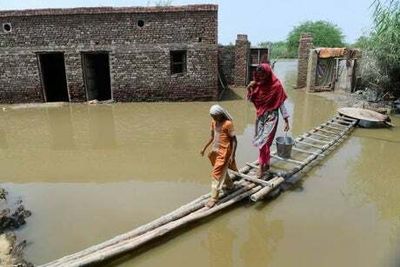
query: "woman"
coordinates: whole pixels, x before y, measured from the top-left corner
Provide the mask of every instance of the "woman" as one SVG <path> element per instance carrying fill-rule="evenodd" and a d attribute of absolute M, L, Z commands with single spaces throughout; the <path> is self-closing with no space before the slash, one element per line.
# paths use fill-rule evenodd
<path fill-rule="evenodd" d="M 254 79 L 247 87 L 248 94 L 247 95 L 248 100 L 252 102 L 256 109 L 256 113 L 255 134 L 253 144 L 259 148 L 259 167 L 258 177 L 261 178 L 269 168 L 270 156 L 270 147 L 274 139 L 277 128 L 279 114 L 278 109 L 280 109 L 285 122 L 284 127 L 284 131 L 288 131 L 290 129 L 288 120 L 289 116 L 284 104 L 287 96 L 280 81 L 278 79 L 273 73 L 270 66 L 267 64 L 261 64 L 256 69 L 253 76 Z"/>
<path fill-rule="evenodd" d="M 235 161 L 235 156 L 237 144 L 237 140 L 234 131 L 232 120 L 232 116 L 219 105 L 213 105 L 210 109 L 210 114 L 212 118 L 211 127 L 211 134 L 209 140 L 200 153 L 203 157 L 208 146 L 212 143 L 211 151 L 208 156 L 213 167 L 211 175 L 212 176 L 211 191 L 211 197 L 205 205 L 210 208 L 214 206 L 218 200 L 219 195 L 219 191 L 224 185 L 228 190 L 233 188 L 233 183 L 227 172 L 228 168 L 236 171 L 237 169 Z"/>

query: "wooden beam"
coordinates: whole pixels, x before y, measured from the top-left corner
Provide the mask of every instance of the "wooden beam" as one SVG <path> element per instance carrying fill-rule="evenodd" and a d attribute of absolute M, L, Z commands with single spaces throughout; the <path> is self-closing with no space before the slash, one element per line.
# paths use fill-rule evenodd
<path fill-rule="evenodd" d="M 232 170 L 228 170 L 229 172 L 233 174 L 241 177 L 246 180 L 254 183 L 263 185 L 264 186 L 269 186 L 269 182 L 264 180 L 260 179 L 247 175 Z"/>
<path fill-rule="evenodd" d="M 326 156 L 322 153 L 320 153 L 309 151 L 304 150 L 294 147 L 293 146 L 292 150 L 307 154 L 310 154 L 320 156 Z"/>
<path fill-rule="evenodd" d="M 323 150 L 323 146 L 319 146 L 314 144 L 311 144 L 307 142 L 302 141 L 298 141 L 296 142 L 302 144 L 316 148 L 321 150 L 322 148 Z"/>
<path fill-rule="evenodd" d="M 315 142 L 318 142 L 324 144 L 328 144 L 331 142 L 329 141 L 325 141 L 313 138 L 309 136 L 306 136 L 305 139 L 307 139 L 311 140 Z"/>
<path fill-rule="evenodd" d="M 334 136 L 329 136 L 317 133 L 318 132 L 310 132 L 311 135 L 313 135 L 328 139 L 332 139 L 333 137 Z"/>
<path fill-rule="evenodd" d="M 277 155 L 271 154 L 271 158 L 272 157 L 278 160 L 288 162 L 294 164 L 300 165 L 304 163 L 303 162 L 291 159 L 285 158 L 283 158 Z"/>

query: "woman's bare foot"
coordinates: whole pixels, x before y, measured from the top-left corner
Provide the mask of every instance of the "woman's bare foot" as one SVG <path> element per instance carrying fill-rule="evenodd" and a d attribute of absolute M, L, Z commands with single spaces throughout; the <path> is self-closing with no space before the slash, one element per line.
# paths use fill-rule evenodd
<path fill-rule="evenodd" d="M 217 200 L 218 199 L 212 198 L 211 197 L 205 205 L 206 207 L 211 208 L 216 204 Z"/>
<path fill-rule="evenodd" d="M 257 178 L 260 179 L 264 176 L 264 165 L 259 165 L 259 169 L 257 171 Z"/>

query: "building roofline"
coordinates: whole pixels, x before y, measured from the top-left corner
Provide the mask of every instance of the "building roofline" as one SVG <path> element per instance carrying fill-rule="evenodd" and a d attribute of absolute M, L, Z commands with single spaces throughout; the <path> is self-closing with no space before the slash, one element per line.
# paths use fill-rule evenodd
<path fill-rule="evenodd" d="M 164 13 L 187 12 L 217 11 L 218 11 L 218 5 L 210 4 L 206 4 L 202 5 L 192 5 L 170 6 L 142 7 L 86 7 L 74 8 L 42 9 L 11 10 L 6 10 L 0 11 L 0 17 L 42 16 L 70 15 L 84 15 L 107 14 L 130 13 L 134 14 L 149 13 Z"/>

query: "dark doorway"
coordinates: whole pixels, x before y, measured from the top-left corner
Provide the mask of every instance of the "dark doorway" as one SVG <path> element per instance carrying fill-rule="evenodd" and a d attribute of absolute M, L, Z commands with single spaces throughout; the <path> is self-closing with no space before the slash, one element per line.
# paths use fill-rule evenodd
<path fill-rule="evenodd" d="M 83 53 L 82 56 L 83 73 L 84 77 L 88 100 L 92 100 L 96 99 L 101 101 L 111 99 L 110 69 L 109 66 L 109 57 L 108 53 Z"/>
<path fill-rule="evenodd" d="M 67 85 L 65 68 L 64 55 L 63 53 L 58 52 L 56 53 L 44 53 L 38 54 L 42 82 L 44 95 L 47 102 L 56 102 L 61 101 L 68 102 L 69 100 Z"/>

